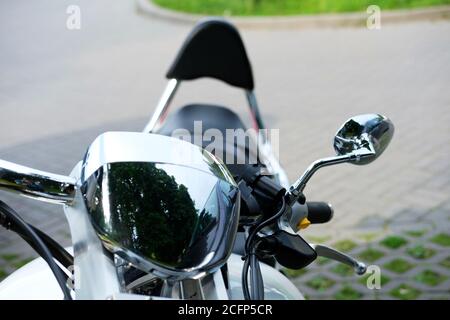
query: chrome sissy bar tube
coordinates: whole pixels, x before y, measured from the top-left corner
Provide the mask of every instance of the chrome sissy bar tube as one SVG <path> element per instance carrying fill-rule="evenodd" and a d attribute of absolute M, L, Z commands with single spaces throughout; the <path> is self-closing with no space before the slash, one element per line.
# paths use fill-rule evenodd
<path fill-rule="evenodd" d="M 176 91 L 181 82 L 176 79 L 170 79 L 157 105 L 156 109 L 151 118 L 143 130 L 143 132 L 150 133 L 155 131 L 163 118 L 167 111 L 171 101 Z"/>

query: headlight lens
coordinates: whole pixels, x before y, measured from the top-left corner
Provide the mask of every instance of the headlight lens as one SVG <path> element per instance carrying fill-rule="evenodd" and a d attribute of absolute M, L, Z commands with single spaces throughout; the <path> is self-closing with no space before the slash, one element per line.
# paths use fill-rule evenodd
<path fill-rule="evenodd" d="M 200 170 L 178 165 L 144 162 L 120 162 L 103 165 L 83 184 L 82 191 L 91 220 L 97 232 L 108 248 L 126 253 L 131 253 L 152 265 L 172 270 L 188 270 L 202 267 L 209 264 L 214 264 L 228 257 L 235 236 L 238 218 L 239 194 L 237 187 L 230 181 L 226 181 L 221 174 L 214 175 Z"/>

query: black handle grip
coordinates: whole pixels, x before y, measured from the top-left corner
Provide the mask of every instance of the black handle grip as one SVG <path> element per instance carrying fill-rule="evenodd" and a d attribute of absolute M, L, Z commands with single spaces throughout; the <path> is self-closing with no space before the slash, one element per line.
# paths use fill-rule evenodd
<path fill-rule="evenodd" d="M 286 194 L 286 189 L 281 186 L 273 180 L 268 176 L 260 176 L 260 178 L 256 181 L 255 186 L 258 190 L 258 191 L 263 193 L 273 198 L 274 199 L 279 199 Z"/>
<path fill-rule="evenodd" d="M 330 204 L 329 204 L 325 202 L 308 202 L 307 200 L 306 204 L 308 209 L 308 220 L 313 224 L 319 224 L 328 222 L 332 219 L 334 211 Z"/>

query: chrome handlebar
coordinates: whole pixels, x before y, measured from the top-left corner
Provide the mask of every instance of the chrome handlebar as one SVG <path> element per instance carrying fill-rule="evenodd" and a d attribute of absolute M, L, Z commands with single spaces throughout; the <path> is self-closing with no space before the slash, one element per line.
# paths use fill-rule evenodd
<path fill-rule="evenodd" d="M 15 164 L 4 160 L 0 160 L 0 189 L 17 193 L 42 201 L 61 204 L 68 204 L 72 203 L 75 197 L 76 187 L 76 183 L 75 179 L 67 176 L 59 175 L 46 172 Z"/>

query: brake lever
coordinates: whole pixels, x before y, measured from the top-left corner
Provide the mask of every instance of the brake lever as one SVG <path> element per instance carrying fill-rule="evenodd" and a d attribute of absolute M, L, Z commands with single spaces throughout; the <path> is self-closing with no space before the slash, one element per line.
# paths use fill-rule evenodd
<path fill-rule="evenodd" d="M 318 256 L 325 257 L 339 262 L 352 267 L 357 275 L 362 275 L 366 272 L 367 268 L 365 264 L 348 255 L 341 252 L 337 250 L 327 246 L 314 244 L 309 244 L 314 249 Z"/>

